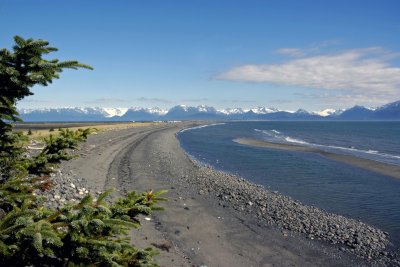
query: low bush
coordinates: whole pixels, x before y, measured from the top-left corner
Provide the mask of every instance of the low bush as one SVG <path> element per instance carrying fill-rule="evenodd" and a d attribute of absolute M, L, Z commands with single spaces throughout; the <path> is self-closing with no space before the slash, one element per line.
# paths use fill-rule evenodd
<path fill-rule="evenodd" d="M 35 85 L 48 85 L 54 78 L 58 78 L 63 69 L 92 68 L 76 61 L 66 61 L 60 62 L 56 59 L 50 60 L 44 59 L 42 56 L 58 49 L 48 46 L 49 42 L 42 40 L 24 39 L 16 35 L 13 51 L 5 49 L 0 50 L 0 266 L 157 266 L 151 259 L 156 252 L 153 248 L 139 249 L 132 245 L 127 235 L 129 230 L 140 225 L 138 217 L 162 209 L 157 203 L 166 200 L 160 196 L 165 192 L 131 192 L 113 202 L 107 202 L 106 198 L 112 192 L 110 190 L 102 194 L 96 199 L 90 195 L 85 196 L 78 204 L 67 204 L 58 210 L 44 207 L 47 199 L 34 193 L 38 190 L 47 191 L 52 185 L 51 174 L 61 162 L 75 157 L 70 151 L 77 149 L 80 142 L 86 141 L 91 129 L 73 131 L 61 128 L 56 136 L 52 134 L 44 140 L 45 146 L 37 155 L 31 155 L 26 148 L 28 138 L 20 132 L 13 132 L 11 122 L 20 121 L 16 106 L 17 102 L 25 97 L 34 94 L 29 90 Z M 33 133 L 29 129 L 28 136 Z"/>

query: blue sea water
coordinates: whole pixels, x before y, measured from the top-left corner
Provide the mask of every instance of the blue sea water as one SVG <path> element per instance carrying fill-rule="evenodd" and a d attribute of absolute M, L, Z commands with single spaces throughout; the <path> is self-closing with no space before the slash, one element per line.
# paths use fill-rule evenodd
<path fill-rule="evenodd" d="M 328 211 L 358 219 L 380 228 L 390 233 L 392 241 L 397 247 L 400 243 L 400 179 L 390 177 L 329 159 L 315 153 L 287 151 L 247 146 L 235 143 L 233 139 L 242 137 L 253 138 L 278 143 L 284 143 L 309 146 L 336 153 L 348 154 L 396 165 L 400 165 L 400 122 L 227 122 L 182 131 L 178 136 L 182 146 L 190 155 L 202 163 L 211 165 L 217 169 L 237 174 L 250 181 L 280 192 L 304 203 L 322 208 Z"/>

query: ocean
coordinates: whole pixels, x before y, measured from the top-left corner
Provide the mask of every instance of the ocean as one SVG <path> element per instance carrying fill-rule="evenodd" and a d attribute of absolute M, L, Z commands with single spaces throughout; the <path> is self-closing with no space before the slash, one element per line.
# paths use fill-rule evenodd
<path fill-rule="evenodd" d="M 289 151 L 247 146 L 236 143 L 232 139 L 241 138 L 249 138 L 262 140 L 275 143 L 292 144 L 312 147 L 338 154 L 346 154 L 400 166 L 400 122 L 267 122 L 232 122 L 218 123 L 184 130 L 178 134 L 181 145 L 190 156 L 203 164 L 211 165 L 216 169 L 239 175 L 252 182 L 262 185 L 270 190 L 279 192 L 308 205 L 313 205 L 331 212 L 343 215 L 363 221 L 390 233 L 390 238 L 397 248 L 400 244 L 400 179 L 390 177 L 329 159 L 317 153 Z"/>

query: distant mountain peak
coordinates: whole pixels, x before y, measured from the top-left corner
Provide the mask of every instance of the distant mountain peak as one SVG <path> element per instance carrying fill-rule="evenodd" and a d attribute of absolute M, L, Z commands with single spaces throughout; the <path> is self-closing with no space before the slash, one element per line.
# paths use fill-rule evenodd
<path fill-rule="evenodd" d="M 106 117 L 111 118 L 109 117 L 119 116 L 119 117 L 124 115 L 128 110 L 128 108 L 104 108 L 104 110 L 107 114 Z"/>
<path fill-rule="evenodd" d="M 392 108 L 400 108 L 400 100 L 397 100 L 399 101 L 392 102 L 384 105 L 376 109 L 377 110 Z"/>
<path fill-rule="evenodd" d="M 312 113 L 318 115 L 322 117 L 335 116 L 339 115 L 345 110 L 341 109 L 337 110 L 330 108 L 325 109 L 320 111 L 318 111 Z"/>
<path fill-rule="evenodd" d="M 276 112 L 280 111 L 279 110 L 275 108 L 260 107 L 256 107 L 256 108 L 251 109 L 252 112 L 256 114 L 266 114 Z"/>
<path fill-rule="evenodd" d="M 205 105 L 201 105 L 197 107 L 197 110 L 200 112 L 216 112 L 216 109 L 213 107 Z"/>
<path fill-rule="evenodd" d="M 362 120 L 400 120 L 400 101 L 396 101 L 382 106 L 375 109 L 357 105 L 346 110 L 336 110 L 330 108 L 315 112 L 309 112 L 304 109 L 298 109 L 296 112 L 280 110 L 269 107 L 257 107 L 249 109 L 235 108 L 227 108 L 218 110 L 213 107 L 205 105 L 200 105 L 196 107 L 184 105 L 178 105 L 168 109 L 161 109 L 157 107 L 149 108 L 138 107 L 124 108 L 77 107 L 50 108 L 30 109 L 19 109 L 22 119 L 26 121 L 130 121 L 177 120 L 251 120 L 255 119 L 260 120 Z"/>
<path fill-rule="evenodd" d="M 227 109 L 218 110 L 218 112 L 228 115 L 235 114 L 242 114 L 246 112 L 241 108 L 225 108 Z"/>
<path fill-rule="evenodd" d="M 299 108 L 301 109 L 299 109 L 294 113 L 301 114 L 309 114 L 309 112 L 307 110 L 303 109 Z"/>
<path fill-rule="evenodd" d="M 373 108 L 368 108 L 364 106 L 360 105 L 357 105 L 353 106 L 354 107 L 347 109 L 350 110 L 358 110 L 356 109 L 361 110 L 369 110 L 373 111 L 375 109 Z"/>

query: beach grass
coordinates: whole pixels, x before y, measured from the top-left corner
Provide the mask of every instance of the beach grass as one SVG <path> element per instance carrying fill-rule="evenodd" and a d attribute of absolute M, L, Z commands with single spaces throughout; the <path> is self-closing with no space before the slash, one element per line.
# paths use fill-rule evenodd
<path fill-rule="evenodd" d="M 75 123 L 29 123 L 19 124 L 13 129 L 16 131 L 21 131 L 28 136 L 30 140 L 43 140 L 41 139 L 46 138 L 51 134 L 57 134 L 59 131 L 59 129 L 66 129 L 75 130 L 87 128 L 93 128 L 97 129 L 97 132 L 100 132 L 116 130 L 125 129 L 133 127 L 141 127 L 161 124 L 158 122 L 109 122 L 111 123 L 103 122 L 92 122 L 88 123 L 84 122 L 78 122 L 80 123 L 73 122 Z M 31 134 L 28 134 L 30 130 Z"/>

